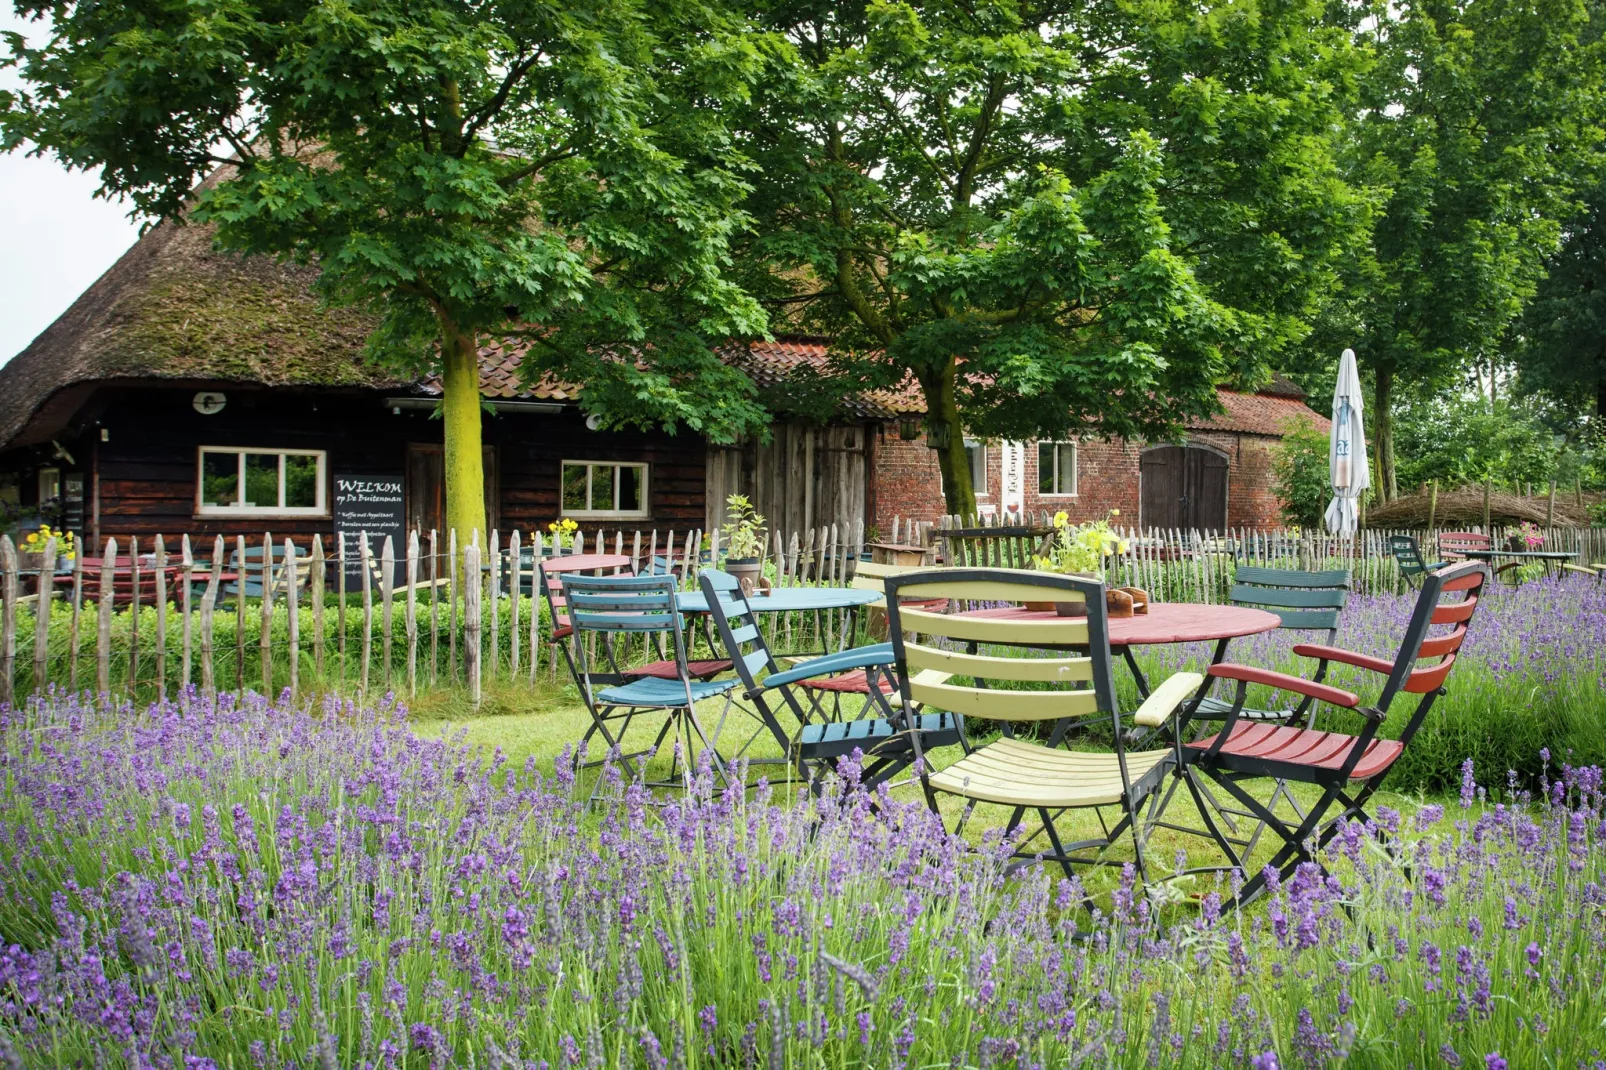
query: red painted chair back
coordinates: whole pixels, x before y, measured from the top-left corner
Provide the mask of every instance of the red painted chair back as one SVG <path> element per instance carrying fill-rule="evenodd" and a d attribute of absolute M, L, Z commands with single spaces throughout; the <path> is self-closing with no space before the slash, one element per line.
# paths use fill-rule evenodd
<path fill-rule="evenodd" d="M 1487 534 L 1472 532 L 1441 532 L 1438 538 L 1440 555 L 1448 561 L 1464 560 L 1467 551 L 1482 551 L 1492 549 L 1493 545 L 1492 537 Z"/>
<path fill-rule="evenodd" d="M 1386 712 L 1397 693 L 1427 695 L 1440 690 L 1454 665 L 1491 575 L 1487 565 L 1478 561 L 1463 561 L 1427 574 L 1390 675 L 1376 706 Z M 1399 739 L 1407 743 L 1427 710 L 1420 707 Z"/>

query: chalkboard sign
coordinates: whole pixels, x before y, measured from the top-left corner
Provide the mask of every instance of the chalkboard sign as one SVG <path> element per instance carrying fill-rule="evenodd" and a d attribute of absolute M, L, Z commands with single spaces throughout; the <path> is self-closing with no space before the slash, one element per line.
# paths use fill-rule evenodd
<path fill-rule="evenodd" d="M 401 476 L 335 473 L 334 482 L 334 523 L 337 535 L 345 549 L 348 586 L 360 586 L 362 565 L 361 536 L 366 531 L 370 548 L 377 566 L 386 535 L 392 539 L 396 563 L 393 580 L 402 583 L 406 556 L 404 482 Z"/>

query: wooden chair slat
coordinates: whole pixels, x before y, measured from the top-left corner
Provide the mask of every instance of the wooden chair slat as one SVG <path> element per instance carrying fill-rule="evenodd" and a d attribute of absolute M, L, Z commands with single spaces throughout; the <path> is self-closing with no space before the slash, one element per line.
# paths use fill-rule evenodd
<path fill-rule="evenodd" d="M 1006 691 L 997 689 L 910 681 L 910 694 L 913 699 L 933 708 L 971 716 L 1010 721 L 1055 720 L 1064 717 L 1082 716 L 1099 712 L 1098 698 L 1093 691 Z"/>
<path fill-rule="evenodd" d="M 1229 597 L 1234 603 L 1251 605 L 1293 608 L 1343 608 L 1347 599 L 1347 590 L 1341 589 L 1314 590 L 1308 589 L 1252 586 L 1240 583 L 1232 587 Z"/>
<path fill-rule="evenodd" d="M 907 666 L 911 669 L 935 669 L 954 674 L 994 680 L 1005 680 L 1021 682 L 1078 682 L 1092 680 L 1092 659 L 1088 657 L 1054 658 L 995 657 L 936 648 L 907 641 L 905 645 Z"/>
<path fill-rule="evenodd" d="M 899 610 L 902 627 L 909 631 L 959 640 L 1014 645 L 1072 646 L 1085 645 L 1088 639 L 1088 629 L 1085 620 L 1059 619 L 1052 621 L 1026 621 L 993 619 L 935 613 L 906 607 Z"/>

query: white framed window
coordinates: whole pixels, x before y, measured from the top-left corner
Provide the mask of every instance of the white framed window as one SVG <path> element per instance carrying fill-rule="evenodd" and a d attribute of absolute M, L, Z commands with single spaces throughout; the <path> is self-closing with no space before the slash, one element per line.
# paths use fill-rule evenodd
<path fill-rule="evenodd" d="M 1077 444 L 1073 441 L 1061 442 L 1038 442 L 1038 471 L 1039 495 L 1044 497 L 1077 496 Z"/>
<path fill-rule="evenodd" d="M 198 450 L 197 516 L 314 516 L 327 514 L 326 451 L 243 447 L 202 447 Z"/>
<path fill-rule="evenodd" d="M 52 501 L 61 497 L 62 487 L 61 469 L 57 467 L 47 467 L 39 469 L 37 476 L 38 502 L 42 503 Z"/>
<path fill-rule="evenodd" d="M 563 516 L 617 518 L 644 518 L 649 515 L 648 500 L 649 465 L 643 463 L 564 460 L 562 464 L 561 487 L 561 510 Z"/>
<path fill-rule="evenodd" d="M 984 442 L 967 438 L 964 442 L 969 464 L 974 495 L 987 494 L 987 449 Z"/>

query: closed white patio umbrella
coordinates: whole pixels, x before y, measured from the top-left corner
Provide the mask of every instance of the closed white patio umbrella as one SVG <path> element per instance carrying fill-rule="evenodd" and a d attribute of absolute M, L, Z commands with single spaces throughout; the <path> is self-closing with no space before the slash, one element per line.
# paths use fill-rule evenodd
<path fill-rule="evenodd" d="M 1338 534 L 1354 534 L 1358 525 L 1358 503 L 1362 493 L 1371 485 L 1363 423 L 1363 401 L 1356 359 L 1353 350 L 1345 349 L 1341 356 L 1332 408 L 1332 424 L 1330 434 L 1330 481 L 1334 496 L 1325 514 L 1327 529 Z"/>

